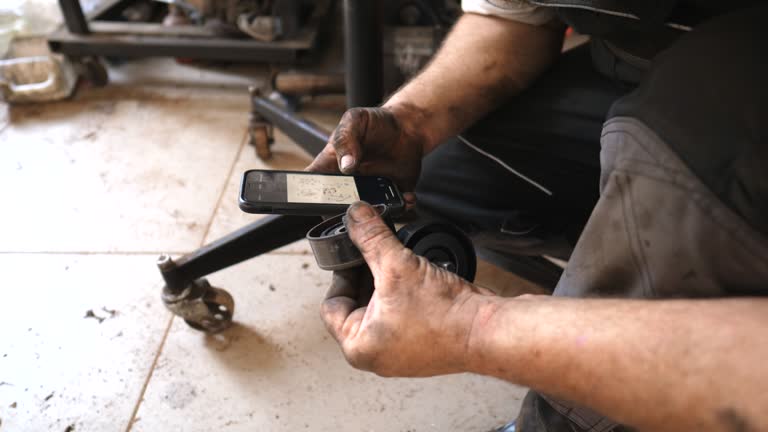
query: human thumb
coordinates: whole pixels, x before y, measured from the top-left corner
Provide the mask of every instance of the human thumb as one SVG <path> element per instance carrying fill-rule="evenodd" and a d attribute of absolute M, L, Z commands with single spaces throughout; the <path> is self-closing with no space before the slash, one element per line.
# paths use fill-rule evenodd
<path fill-rule="evenodd" d="M 374 272 L 379 267 L 382 257 L 389 253 L 399 251 L 404 247 L 396 237 L 392 230 L 381 217 L 384 206 L 374 206 L 362 201 L 357 201 L 349 207 L 346 214 L 346 226 L 351 240 L 360 251 L 363 257 Z"/>

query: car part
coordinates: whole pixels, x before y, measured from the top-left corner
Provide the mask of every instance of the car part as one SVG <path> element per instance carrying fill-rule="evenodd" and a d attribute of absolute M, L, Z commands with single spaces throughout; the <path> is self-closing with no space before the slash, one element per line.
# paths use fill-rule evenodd
<path fill-rule="evenodd" d="M 454 273 L 471 282 L 475 279 L 476 267 L 476 258 L 474 248 L 468 237 L 458 228 L 449 224 L 440 222 L 426 221 L 406 225 L 397 232 L 397 238 L 417 255 L 424 257 L 437 266 Z M 310 244 L 319 267 L 325 270 L 338 271 L 364 265 L 364 259 L 347 234 L 346 215 L 342 214 L 326 220 L 311 229 L 306 237 Z M 381 215 L 394 232 L 394 228 L 385 212 Z"/>

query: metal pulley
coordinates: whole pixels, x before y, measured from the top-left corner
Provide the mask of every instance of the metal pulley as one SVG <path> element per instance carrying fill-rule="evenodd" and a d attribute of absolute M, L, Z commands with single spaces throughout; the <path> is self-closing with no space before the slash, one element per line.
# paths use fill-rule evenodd
<path fill-rule="evenodd" d="M 417 255 L 422 256 L 434 264 L 460 276 L 469 282 L 473 282 L 476 272 L 476 257 L 474 248 L 471 241 L 464 232 L 455 226 L 447 223 L 430 221 L 413 223 L 402 227 L 397 233 L 397 238 Z"/>
<path fill-rule="evenodd" d="M 307 233 L 306 237 L 309 242 L 318 265 L 321 269 L 333 271 L 342 270 L 358 266 L 364 264 L 364 259 L 359 251 L 348 236 L 345 220 L 346 216 L 343 213 L 334 217 L 327 219 L 314 227 Z"/>
<path fill-rule="evenodd" d="M 461 230 L 450 224 L 439 222 L 421 222 L 404 226 L 397 233 L 398 239 L 416 254 L 424 257 L 434 264 L 456 274 L 470 282 L 474 280 L 476 269 L 476 256 L 471 241 Z M 365 264 L 364 259 L 349 237 L 345 223 L 346 217 L 343 213 L 316 225 L 306 235 L 319 267 L 325 270 L 333 271 L 347 269 Z M 394 228 L 386 214 L 380 209 L 383 218 L 394 232 Z"/>

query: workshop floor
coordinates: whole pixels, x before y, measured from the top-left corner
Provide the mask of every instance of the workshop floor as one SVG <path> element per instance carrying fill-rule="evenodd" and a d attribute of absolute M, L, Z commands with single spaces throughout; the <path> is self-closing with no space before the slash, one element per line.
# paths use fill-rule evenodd
<path fill-rule="evenodd" d="M 104 89 L 82 88 L 71 102 L 11 107 L 0 104 L 0 294 L 0 431 L 276 431 L 291 430 L 344 431 L 487 431 L 515 416 L 525 389 L 483 376 L 459 375 L 416 380 L 383 378 L 351 369 L 324 329 L 317 312 L 330 275 L 318 269 L 303 241 L 212 275 L 208 280 L 232 293 L 236 301 L 235 326 L 214 337 L 193 330 L 165 310 L 159 298 L 162 283 L 154 263 L 159 253 L 185 254 L 255 219 L 237 209 L 236 190 L 240 174 L 248 168 L 302 169 L 311 157 L 279 133 L 271 162 L 261 162 L 246 142 L 248 105 L 243 76 L 229 77 L 228 86 L 214 83 L 219 76 L 187 71 L 185 85 L 167 84 L 170 61 L 152 61 L 156 75 L 130 64 L 113 71 L 113 84 Z M 484 264 L 479 277 L 484 285 L 513 292 L 526 284 Z M 331 129 L 340 113 L 316 112 L 311 117 Z"/>

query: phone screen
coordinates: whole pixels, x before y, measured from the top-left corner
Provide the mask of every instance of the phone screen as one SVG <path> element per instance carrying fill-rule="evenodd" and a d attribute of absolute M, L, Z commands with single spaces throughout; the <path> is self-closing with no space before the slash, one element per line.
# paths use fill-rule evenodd
<path fill-rule="evenodd" d="M 342 207 L 361 200 L 374 204 L 385 204 L 389 206 L 403 206 L 402 198 L 393 183 L 388 178 L 373 176 L 358 176 L 336 175 L 286 171 L 252 170 L 245 173 L 241 194 L 241 208 L 247 211 L 277 211 L 282 208 L 281 204 L 287 204 L 286 209 L 303 209 L 311 212 L 307 206 L 333 206 Z"/>
<path fill-rule="evenodd" d="M 286 173 L 287 193 L 287 202 L 294 203 L 337 204 L 349 204 L 361 200 L 353 176 L 328 176 L 312 175 L 292 173 Z"/>

